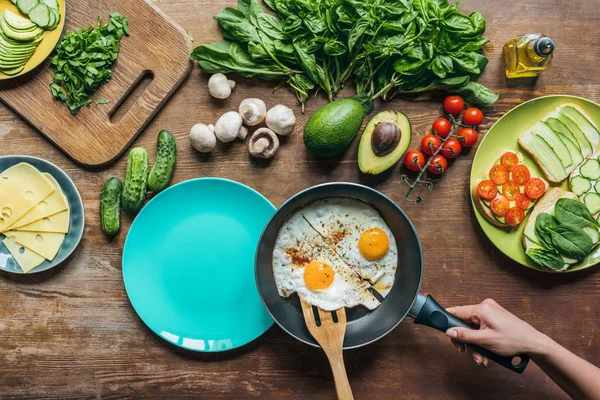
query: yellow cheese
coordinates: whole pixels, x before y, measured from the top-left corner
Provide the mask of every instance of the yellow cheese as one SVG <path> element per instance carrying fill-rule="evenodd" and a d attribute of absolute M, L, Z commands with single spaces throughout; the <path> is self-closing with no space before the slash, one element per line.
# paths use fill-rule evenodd
<path fill-rule="evenodd" d="M 50 181 L 43 176 L 37 169 L 26 163 L 20 163 L 0 173 L 0 232 L 5 231 L 11 225 L 52 193 L 54 189 Z"/>
<path fill-rule="evenodd" d="M 20 227 L 13 229 L 17 231 L 50 232 L 57 233 L 68 233 L 70 224 L 70 210 L 65 210 L 50 216 L 45 217 L 42 219 Z"/>
<path fill-rule="evenodd" d="M 65 238 L 65 234 L 61 233 L 34 232 L 18 231 L 9 231 L 4 233 L 8 237 L 13 237 L 17 243 L 35 252 L 51 262 L 54 259 L 60 248 Z"/>
<path fill-rule="evenodd" d="M 20 227 L 42 219 L 60 212 L 69 209 L 68 201 L 63 193 L 59 183 L 55 180 L 53 176 L 47 173 L 41 174 L 50 181 L 54 189 L 52 193 L 24 215 L 20 219 L 16 221 L 5 230 L 15 229 Z"/>
<path fill-rule="evenodd" d="M 29 249 L 28 249 L 21 245 L 16 243 L 15 239 L 11 237 L 6 237 L 3 241 L 3 243 L 9 251 L 13 257 L 24 273 L 28 273 L 34 268 L 38 266 L 45 261 L 45 258 Z"/>

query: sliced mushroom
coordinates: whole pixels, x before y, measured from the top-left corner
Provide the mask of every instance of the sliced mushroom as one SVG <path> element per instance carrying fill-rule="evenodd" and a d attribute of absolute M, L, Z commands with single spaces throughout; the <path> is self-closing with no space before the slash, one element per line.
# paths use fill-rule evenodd
<path fill-rule="evenodd" d="M 277 135 L 270 128 L 259 128 L 252 134 L 248 145 L 250 154 L 254 157 L 269 159 L 273 157 L 279 148 L 279 141 Z"/>

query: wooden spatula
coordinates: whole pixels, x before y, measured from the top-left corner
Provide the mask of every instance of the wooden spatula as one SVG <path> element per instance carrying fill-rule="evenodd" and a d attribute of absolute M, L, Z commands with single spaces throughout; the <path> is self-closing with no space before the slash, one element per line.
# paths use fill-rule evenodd
<path fill-rule="evenodd" d="M 330 363 L 334 378 L 338 399 L 343 400 L 353 400 L 353 396 L 345 368 L 342 351 L 344 338 L 346 329 L 346 317 L 345 308 L 341 308 L 335 311 L 337 318 L 337 322 L 333 321 L 332 312 L 323 310 L 317 308 L 320 320 L 320 326 L 317 326 L 312 307 L 300 296 L 303 314 L 308 330 L 323 349 Z"/>

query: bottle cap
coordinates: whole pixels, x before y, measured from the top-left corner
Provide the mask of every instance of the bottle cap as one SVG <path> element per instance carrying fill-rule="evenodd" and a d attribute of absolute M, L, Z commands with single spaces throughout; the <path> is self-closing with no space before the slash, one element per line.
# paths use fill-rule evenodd
<path fill-rule="evenodd" d="M 534 46 L 534 50 L 537 55 L 541 57 L 545 57 L 550 56 L 553 52 L 555 48 L 555 44 L 554 44 L 553 40 L 548 37 L 542 37 L 535 42 Z"/>

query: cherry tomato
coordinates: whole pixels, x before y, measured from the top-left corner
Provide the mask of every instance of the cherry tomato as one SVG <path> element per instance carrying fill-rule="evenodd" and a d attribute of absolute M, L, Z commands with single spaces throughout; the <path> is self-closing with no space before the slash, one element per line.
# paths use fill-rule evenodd
<path fill-rule="evenodd" d="M 519 165 L 515 167 L 514 167 L 511 173 L 512 173 L 512 177 L 515 182 L 519 185 L 524 185 L 529 181 L 531 176 L 530 173 L 529 169 L 524 165 Z"/>
<path fill-rule="evenodd" d="M 435 135 L 431 134 L 426 134 L 423 138 L 421 142 L 421 144 L 422 152 L 428 155 L 432 155 L 441 145 L 441 139 Z"/>
<path fill-rule="evenodd" d="M 479 184 L 477 190 L 479 197 L 486 200 L 491 200 L 495 198 L 498 193 L 497 185 L 490 180 L 482 180 Z"/>
<path fill-rule="evenodd" d="M 511 172 L 513 168 L 519 164 L 519 160 L 517 155 L 515 153 L 511 152 L 507 152 L 502 155 L 501 160 L 501 164 L 505 166 Z"/>
<path fill-rule="evenodd" d="M 525 194 L 519 194 L 516 199 L 516 203 L 518 208 L 525 210 L 528 208 L 531 202 L 531 199 Z"/>
<path fill-rule="evenodd" d="M 463 147 L 471 147 L 477 142 L 478 138 L 477 131 L 472 128 L 463 128 L 458 131 L 459 140 L 460 140 Z"/>
<path fill-rule="evenodd" d="M 538 199 L 543 195 L 546 190 L 546 185 L 541 179 L 537 178 L 531 178 L 525 186 L 525 192 L 528 197 L 532 199 Z"/>
<path fill-rule="evenodd" d="M 433 157 L 429 160 L 427 169 L 429 173 L 436 175 L 442 174 L 447 168 L 447 160 L 442 155 L 438 154 L 437 155 Z"/>
<path fill-rule="evenodd" d="M 491 209 L 494 214 L 501 217 L 505 216 L 508 211 L 510 206 L 509 201 L 506 197 L 502 195 L 499 195 L 492 199 L 490 203 L 490 207 Z"/>
<path fill-rule="evenodd" d="M 443 144 L 441 152 L 444 157 L 451 159 L 455 158 L 461 153 L 462 147 L 459 141 L 455 138 L 448 138 L 444 144 Z"/>
<path fill-rule="evenodd" d="M 512 227 L 519 225 L 524 219 L 524 212 L 521 208 L 515 207 L 511 207 L 505 215 L 505 220 L 508 225 Z"/>
<path fill-rule="evenodd" d="M 483 122 L 484 118 L 484 116 L 481 110 L 475 107 L 471 107 L 466 109 L 463 115 L 463 123 L 467 125 L 475 125 L 475 126 L 479 125 Z"/>
<path fill-rule="evenodd" d="M 420 171 L 424 167 L 425 163 L 425 158 L 422 152 L 417 150 L 410 150 L 405 154 L 404 159 L 404 164 L 406 168 L 412 171 Z"/>
<path fill-rule="evenodd" d="M 444 118 L 438 118 L 433 122 L 432 127 L 432 132 L 441 138 L 445 138 L 448 136 L 452 129 L 452 125 L 448 119 Z"/>
<path fill-rule="evenodd" d="M 458 96 L 448 96 L 444 101 L 444 110 L 450 114 L 454 115 L 458 114 L 463 110 L 464 106 L 464 101 L 462 97 Z"/>
<path fill-rule="evenodd" d="M 509 177 L 509 172 L 503 165 L 499 164 L 492 167 L 489 174 L 490 179 L 497 185 L 502 185 L 508 181 Z"/>
<path fill-rule="evenodd" d="M 520 187 L 514 180 L 510 180 L 508 181 L 502 185 L 502 193 L 510 200 L 515 200 L 520 193 Z"/>

